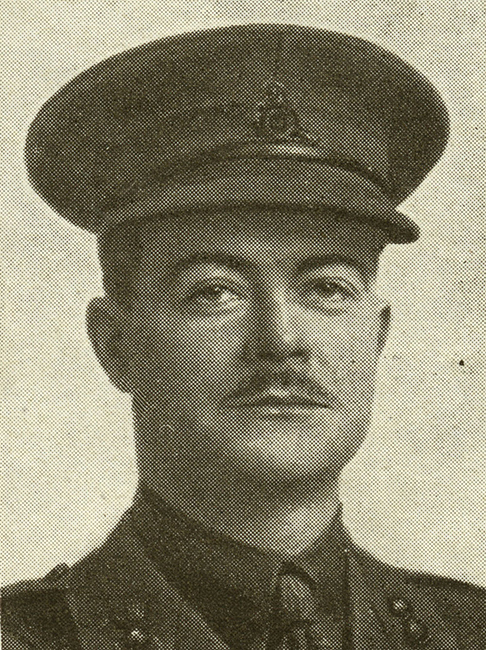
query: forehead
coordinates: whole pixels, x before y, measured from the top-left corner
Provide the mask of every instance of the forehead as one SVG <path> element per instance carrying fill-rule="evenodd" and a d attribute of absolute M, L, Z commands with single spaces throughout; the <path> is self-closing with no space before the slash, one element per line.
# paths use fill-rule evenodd
<path fill-rule="evenodd" d="M 349 217 L 328 212 L 258 209 L 239 209 L 209 213 L 195 213 L 154 220 L 142 225 L 139 232 L 141 247 L 141 262 L 143 266 L 170 262 L 193 255 L 227 254 L 257 264 L 283 263 L 318 256 L 334 256 L 352 260 L 363 265 L 375 265 L 380 253 L 387 242 L 387 236 L 377 228 Z"/>

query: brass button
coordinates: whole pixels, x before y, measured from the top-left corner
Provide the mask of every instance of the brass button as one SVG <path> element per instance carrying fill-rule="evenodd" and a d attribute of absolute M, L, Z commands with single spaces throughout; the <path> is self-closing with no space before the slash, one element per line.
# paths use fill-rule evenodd
<path fill-rule="evenodd" d="M 129 636 L 130 640 L 131 640 L 137 643 L 142 643 L 146 641 L 147 640 L 147 636 L 145 632 L 139 628 L 135 628 L 130 631 Z"/>
<path fill-rule="evenodd" d="M 127 638 L 127 645 L 130 650 L 138 650 L 145 647 L 149 639 L 147 634 L 142 628 L 136 627 L 129 631 Z"/>
<path fill-rule="evenodd" d="M 429 638 L 429 632 L 427 626 L 421 621 L 417 619 L 413 618 L 406 622 L 404 627 L 407 638 L 409 642 L 414 645 L 422 645 L 426 643 Z"/>
<path fill-rule="evenodd" d="M 115 626 L 121 633 L 120 637 L 121 647 L 125 650 L 140 650 L 148 647 L 150 640 L 150 636 L 147 630 L 149 625 L 146 619 L 146 605 L 140 600 L 134 599 L 125 603 L 122 614 L 114 621 Z"/>
<path fill-rule="evenodd" d="M 389 599 L 389 607 L 391 614 L 398 617 L 403 618 L 407 617 L 410 613 L 410 607 L 406 600 L 399 598 Z"/>

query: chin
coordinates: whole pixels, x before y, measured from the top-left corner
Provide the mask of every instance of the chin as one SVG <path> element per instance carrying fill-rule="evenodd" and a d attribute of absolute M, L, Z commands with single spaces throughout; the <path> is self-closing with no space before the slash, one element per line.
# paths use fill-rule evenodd
<path fill-rule="evenodd" d="M 355 428 L 353 436 L 349 436 L 349 428 L 327 413 L 325 417 L 305 418 L 276 417 L 261 418 L 251 422 L 232 421 L 232 426 L 225 429 L 224 439 L 220 438 L 221 458 L 226 466 L 231 466 L 238 472 L 251 476 L 255 481 L 271 483 L 292 482 L 338 474 L 354 455 L 361 444 L 365 434 L 357 435 Z"/>

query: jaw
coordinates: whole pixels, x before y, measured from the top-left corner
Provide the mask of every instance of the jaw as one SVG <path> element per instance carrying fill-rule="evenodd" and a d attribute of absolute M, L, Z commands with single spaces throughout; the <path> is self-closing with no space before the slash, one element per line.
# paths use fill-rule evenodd
<path fill-rule="evenodd" d="M 137 432 L 137 453 L 144 475 L 151 474 L 159 480 L 165 480 L 170 476 L 178 476 L 181 481 L 193 481 L 197 484 L 215 484 L 225 476 L 235 487 L 239 482 L 241 490 L 246 485 L 274 486 L 287 484 L 304 491 L 311 488 L 317 479 L 323 483 L 336 478 L 358 450 L 365 437 L 370 416 L 356 418 L 352 422 L 336 411 L 304 418 L 268 418 L 230 417 L 211 412 L 196 422 L 182 418 L 169 421 L 164 413 L 156 424 L 153 417 L 150 423 L 138 421 Z"/>

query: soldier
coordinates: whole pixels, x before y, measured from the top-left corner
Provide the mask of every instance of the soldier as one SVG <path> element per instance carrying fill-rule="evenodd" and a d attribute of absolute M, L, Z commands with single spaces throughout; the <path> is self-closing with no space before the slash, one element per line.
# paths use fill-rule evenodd
<path fill-rule="evenodd" d="M 5 649 L 77 649 L 385 650 L 427 647 L 433 650 L 486 649 L 486 592 L 469 584 L 388 566 L 355 545 L 342 524 L 338 494 L 338 476 L 364 440 L 370 419 L 377 362 L 387 336 L 391 308 L 373 290 L 380 253 L 387 244 L 416 241 L 419 227 L 395 208 L 428 174 L 445 147 L 448 131 L 447 113 L 436 91 L 416 70 L 374 44 L 349 36 L 290 25 L 251 25 L 204 31 L 157 41 L 106 60 L 75 78 L 45 104 L 30 127 L 25 157 L 33 186 L 54 209 L 74 223 L 97 234 L 106 294 L 88 306 L 88 329 L 96 354 L 114 385 L 132 396 L 140 481 L 134 503 L 104 544 L 71 567 L 60 566 L 44 578 L 7 587 L 3 604 Z"/>

